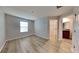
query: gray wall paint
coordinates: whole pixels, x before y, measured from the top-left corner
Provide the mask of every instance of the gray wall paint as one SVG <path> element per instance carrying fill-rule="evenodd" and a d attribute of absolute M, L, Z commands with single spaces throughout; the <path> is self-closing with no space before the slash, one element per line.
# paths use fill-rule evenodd
<path fill-rule="evenodd" d="M 48 39 L 49 34 L 48 33 L 48 18 L 46 17 L 42 18 L 37 19 L 39 20 L 35 20 L 35 35 L 39 36 L 40 37 Z"/>
<path fill-rule="evenodd" d="M 28 20 L 21 18 L 9 15 L 6 14 L 5 16 L 6 20 L 6 36 L 7 40 L 11 40 L 19 38 L 29 36 L 27 35 L 32 35 L 34 32 L 34 21 Z M 28 23 L 28 32 L 25 32 L 21 33 L 20 30 L 20 21 L 27 21 Z"/>
<path fill-rule="evenodd" d="M 3 47 L 5 43 L 5 19 L 3 11 L 0 9 L 0 52 Z"/>

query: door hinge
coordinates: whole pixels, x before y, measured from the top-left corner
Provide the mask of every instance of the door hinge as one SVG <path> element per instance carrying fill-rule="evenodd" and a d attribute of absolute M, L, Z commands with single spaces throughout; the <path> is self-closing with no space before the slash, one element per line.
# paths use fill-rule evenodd
<path fill-rule="evenodd" d="M 73 31 L 76 32 L 76 30 Z"/>
<path fill-rule="evenodd" d="M 76 13 L 75 16 L 77 16 Z"/>

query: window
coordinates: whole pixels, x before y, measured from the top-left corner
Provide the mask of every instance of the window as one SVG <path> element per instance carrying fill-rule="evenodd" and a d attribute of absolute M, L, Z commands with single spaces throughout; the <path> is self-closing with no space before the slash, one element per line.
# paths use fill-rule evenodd
<path fill-rule="evenodd" d="M 20 21 L 20 32 L 28 32 L 28 22 L 26 22 Z"/>

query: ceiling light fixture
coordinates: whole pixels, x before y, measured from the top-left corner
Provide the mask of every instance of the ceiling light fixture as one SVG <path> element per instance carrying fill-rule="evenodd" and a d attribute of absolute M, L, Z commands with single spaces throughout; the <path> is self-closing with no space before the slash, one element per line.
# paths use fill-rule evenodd
<path fill-rule="evenodd" d="M 56 6 L 57 8 L 58 9 L 64 6 Z"/>
<path fill-rule="evenodd" d="M 67 18 L 63 18 L 63 23 L 69 22 L 69 19 Z"/>

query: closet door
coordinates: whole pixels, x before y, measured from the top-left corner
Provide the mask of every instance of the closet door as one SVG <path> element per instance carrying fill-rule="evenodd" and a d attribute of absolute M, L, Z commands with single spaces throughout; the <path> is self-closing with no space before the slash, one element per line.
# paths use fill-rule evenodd
<path fill-rule="evenodd" d="M 49 33 L 50 39 L 50 43 L 51 43 L 50 47 L 51 51 L 54 50 L 53 52 L 57 50 L 57 36 L 58 24 L 58 20 L 53 20 L 53 19 L 49 21 L 49 25 L 50 29 L 49 31 L 50 35 Z"/>

